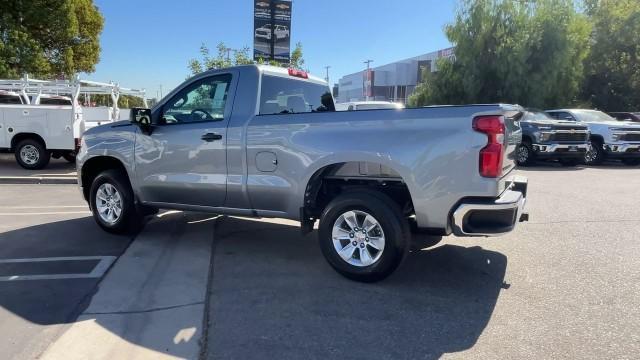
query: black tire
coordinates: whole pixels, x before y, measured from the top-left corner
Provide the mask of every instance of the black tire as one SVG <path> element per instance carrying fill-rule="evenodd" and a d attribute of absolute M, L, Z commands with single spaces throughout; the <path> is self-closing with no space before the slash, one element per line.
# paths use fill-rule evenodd
<path fill-rule="evenodd" d="M 76 161 L 76 153 L 74 152 L 65 152 L 67 153 L 63 153 L 62 156 L 67 162 L 74 164 Z"/>
<path fill-rule="evenodd" d="M 532 145 L 527 141 L 520 144 L 516 150 L 516 161 L 519 166 L 524 166 L 524 167 L 533 165 L 535 161 L 535 154 L 533 150 Z"/>
<path fill-rule="evenodd" d="M 15 159 L 20 166 L 28 170 L 37 170 L 45 168 L 48 164 L 50 162 L 51 154 L 46 148 L 44 144 L 38 140 L 34 139 L 26 139 L 19 142 L 15 149 Z M 28 154 L 22 155 L 23 150 L 32 154 L 30 158 Z"/>
<path fill-rule="evenodd" d="M 601 164 L 604 160 L 605 156 L 603 145 L 600 141 L 594 140 L 590 140 L 590 148 L 585 155 L 585 165 L 597 165 Z"/>
<path fill-rule="evenodd" d="M 628 166 L 636 166 L 640 165 L 640 159 L 634 158 L 625 158 L 627 159 L 622 159 L 623 164 L 627 165 Z"/>
<path fill-rule="evenodd" d="M 570 167 L 574 167 L 580 164 L 580 160 L 578 159 L 560 159 L 559 161 L 563 166 Z"/>
<path fill-rule="evenodd" d="M 411 238 L 408 221 L 404 219 L 400 207 L 387 196 L 379 192 L 366 190 L 355 190 L 343 193 L 330 202 L 324 210 L 320 219 L 319 234 L 319 244 L 325 258 L 328 262 L 338 273 L 352 280 L 363 282 L 373 282 L 382 280 L 394 272 L 408 253 L 410 248 Z M 359 266 L 353 265 L 342 259 L 334 246 L 332 233 L 335 222 L 345 213 L 352 210 L 364 212 L 374 217 L 384 234 L 385 242 L 383 249 L 378 259 L 369 266 Z M 359 258 L 362 250 L 356 247 Z M 369 246 L 365 245 L 368 254 Z M 356 257 L 354 249 L 352 256 Z"/>
<path fill-rule="evenodd" d="M 130 184 L 125 174 L 118 170 L 111 169 L 103 172 L 96 177 L 92 183 L 89 196 L 90 206 L 94 219 L 101 228 L 108 232 L 116 234 L 132 234 L 138 232 L 144 225 L 144 218 L 137 209 L 134 199 L 134 195 Z M 97 209 L 97 193 L 99 188 L 105 183 L 114 186 L 121 198 L 122 211 L 118 219 L 113 223 L 109 223 L 102 218 Z"/>

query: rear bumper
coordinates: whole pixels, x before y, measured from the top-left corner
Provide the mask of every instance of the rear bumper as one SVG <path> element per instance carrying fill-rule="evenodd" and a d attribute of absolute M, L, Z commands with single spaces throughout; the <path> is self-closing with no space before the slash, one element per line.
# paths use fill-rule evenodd
<path fill-rule="evenodd" d="M 588 144 L 559 144 L 555 143 L 553 144 L 533 144 L 533 149 L 537 157 L 542 158 L 583 158 L 588 150 Z"/>
<path fill-rule="evenodd" d="M 528 215 L 524 211 L 526 201 L 528 182 L 526 178 L 522 177 L 515 177 L 512 182 L 511 186 L 497 199 L 475 199 L 463 200 L 454 211 L 452 215 L 452 223 L 453 233 L 458 236 L 499 236 L 511 232 L 519 221 L 528 221 Z"/>

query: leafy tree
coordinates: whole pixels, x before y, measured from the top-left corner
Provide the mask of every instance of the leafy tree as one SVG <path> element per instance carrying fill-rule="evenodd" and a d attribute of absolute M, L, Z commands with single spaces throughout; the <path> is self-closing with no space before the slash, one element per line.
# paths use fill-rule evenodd
<path fill-rule="evenodd" d="M 290 64 L 286 65 L 289 67 L 302 70 L 305 66 L 305 62 L 303 58 L 303 46 L 301 42 L 297 42 L 295 47 L 291 54 L 290 59 Z"/>
<path fill-rule="evenodd" d="M 441 59 L 436 63 L 438 71 L 432 74 L 427 71 L 424 80 L 409 100 L 409 104 L 413 106 L 440 103 L 450 104 L 507 102 L 543 108 L 565 105 L 575 100 L 580 88 L 583 71 L 582 63 L 588 52 L 590 25 L 586 16 L 577 11 L 573 0 L 548 0 L 526 1 L 496 0 L 461 0 L 454 23 L 446 26 L 445 32 L 450 42 L 455 45 L 455 61 Z"/>
<path fill-rule="evenodd" d="M 100 52 L 99 37 L 103 27 L 103 18 L 92 0 L 3 0 L 0 4 L 0 77 L 16 78 L 28 73 L 38 77 L 60 76 L 65 75 L 69 77 L 78 72 L 93 72 L 98 61 Z"/>
<path fill-rule="evenodd" d="M 276 61 L 261 59 L 254 61 L 250 55 L 250 50 L 247 46 L 239 50 L 227 48 L 222 41 L 216 47 L 218 53 L 213 57 L 209 48 L 203 43 L 200 48 L 201 59 L 191 59 L 188 66 L 192 76 L 207 70 L 214 69 L 218 69 L 247 64 L 267 64 L 275 66 L 290 67 L 298 69 L 303 69 L 305 62 L 303 56 L 303 50 L 302 43 L 298 42 L 294 50 L 292 51 L 290 63 L 281 63 Z"/>
<path fill-rule="evenodd" d="M 640 2 L 636 0 L 589 0 L 586 4 L 587 11 L 590 15 L 594 26 L 591 40 L 593 44 L 591 53 L 586 62 L 586 78 L 584 86 L 584 98 L 591 102 L 593 106 L 608 111 L 640 111 Z"/>

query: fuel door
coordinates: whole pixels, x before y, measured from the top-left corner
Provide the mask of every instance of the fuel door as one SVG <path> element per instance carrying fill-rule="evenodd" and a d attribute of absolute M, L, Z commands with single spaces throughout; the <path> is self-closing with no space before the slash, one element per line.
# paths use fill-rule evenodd
<path fill-rule="evenodd" d="M 277 158 L 275 153 L 266 151 L 264 152 L 258 152 L 256 155 L 256 167 L 259 171 L 264 172 L 274 172 L 277 168 L 278 163 Z"/>

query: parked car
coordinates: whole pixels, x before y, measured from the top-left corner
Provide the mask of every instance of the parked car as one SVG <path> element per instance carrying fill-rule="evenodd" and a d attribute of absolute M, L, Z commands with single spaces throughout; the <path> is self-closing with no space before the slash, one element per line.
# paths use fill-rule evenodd
<path fill-rule="evenodd" d="M 336 106 L 336 110 L 339 111 L 369 110 L 378 109 L 403 109 L 404 105 L 400 103 L 391 102 L 383 101 L 357 101 L 353 102 L 337 103 Z"/>
<path fill-rule="evenodd" d="M 621 159 L 625 164 L 634 166 L 640 164 L 640 124 L 635 124 L 627 122 L 621 122 L 602 112 L 596 110 L 574 109 L 560 109 L 558 110 L 548 110 L 547 113 L 556 119 L 572 121 L 588 125 L 591 133 L 590 138 L 590 146 L 585 156 L 585 163 L 593 165 L 600 164 L 606 159 Z"/>
<path fill-rule="evenodd" d="M 255 30 L 255 38 L 262 38 L 267 40 L 271 40 L 272 36 L 271 28 L 271 24 L 266 24 L 260 27 Z M 290 31 L 287 26 L 281 25 L 276 25 L 273 29 L 273 34 L 276 38 L 276 40 L 287 39 L 290 35 Z"/>
<path fill-rule="evenodd" d="M 408 253 L 411 237 L 425 234 L 471 236 L 495 236 L 512 231 L 519 220 L 525 220 L 527 180 L 514 175 L 516 146 L 522 140 L 518 120 L 523 108 L 507 105 L 482 105 L 409 109 L 395 112 L 383 110 L 336 112 L 329 86 L 321 79 L 298 70 L 259 65 L 248 65 L 204 72 L 186 81 L 151 109 L 131 109 L 131 120 L 91 128 L 84 134 L 77 162 L 79 184 L 99 226 L 108 232 L 121 233 L 141 227 L 143 215 L 162 209 L 190 210 L 258 217 L 279 217 L 300 221 L 303 232 L 311 232 L 319 219 L 319 241 L 322 252 L 331 266 L 346 277 L 361 281 L 377 281 L 392 273 Z"/>
<path fill-rule="evenodd" d="M 521 121 L 522 135 L 523 142 L 519 145 L 516 158 L 518 165 L 525 166 L 532 165 L 537 160 L 557 160 L 562 164 L 566 166 L 574 166 L 582 162 L 589 147 L 589 140 L 590 134 L 587 126 L 574 121 L 556 120 L 545 113 L 541 111 L 529 110 L 523 116 Z"/>
<path fill-rule="evenodd" d="M 640 112 L 609 112 L 608 115 L 620 121 L 640 122 Z"/>

